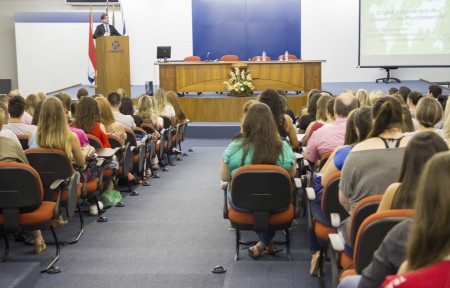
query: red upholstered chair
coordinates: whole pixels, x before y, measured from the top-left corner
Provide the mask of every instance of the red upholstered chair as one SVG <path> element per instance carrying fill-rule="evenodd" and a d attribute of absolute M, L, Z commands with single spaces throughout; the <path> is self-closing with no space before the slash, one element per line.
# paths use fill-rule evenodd
<path fill-rule="evenodd" d="M 298 59 L 296 55 L 292 54 L 289 54 L 288 57 L 289 60 L 294 60 Z M 283 54 L 284 55 L 280 55 L 278 58 L 278 60 L 280 60 L 284 61 L 285 59 L 285 55 Z"/>
<path fill-rule="evenodd" d="M 339 235 L 339 239 L 343 248 L 342 250 L 338 249 L 336 250 L 333 248 L 338 247 L 332 243 L 332 251 L 333 262 L 331 263 L 333 272 L 338 271 L 337 267 L 341 267 L 344 269 L 354 268 L 353 255 L 349 255 L 345 250 L 345 245 L 355 248 L 357 234 L 362 224 L 368 217 L 376 212 L 383 196 L 384 195 L 372 195 L 362 199 L 358 203 L 353 210 L 352 216 L 350 224 L 350 243 L 343 243 Z M 328 236 L 331 240 L 331 238 L 336 238 L 335 234 L 329 234 Z"/>
<path fill-rule="evenodd" d="M 238 61 L 239 59 L 240 58 L 236 55 L 231 55 L 231 54 L 229 55 L 223 55 L 220 59 L 220 61 Z"/>
<path fill-rule="evenodd" d="M 362 272 L 371 262 L 374 254 L 390 230 L 399 223 L 408 218 L 414 216 L 415 212 L 413 209 L 401 209 L 397 210 L 387 210 L 375 213 L 367 217 L 360 226 L 355 240 L 354 247 L 353 263 L 352 267 L 339 272 L 332 258 L 333 281 L 335 285 L 332 286 L 337 288 L 338 280 L 340 281 L 347 276 L 351 275 L 362 274 Z M 330 241 L 332 241 L 332 245 L 336 242 L 333 237 L 336 237 L 330 235 Z"/>
<path fill-rule="evenodd" d="M 40 176 L 45 193 L 44 196 L 44 200 L 49 201 L 54 201 L 57 203 L 57 207 L 64 207 L 67 218 L 72 218 L 77 207 L 80 220 L 80 230 L 77 236 L 72 240 L 67 241 L 68 244 L 74 244 L 79 240 L 84 231 L 84 222 L 79 201 L 78 201 L 81 196 L 82 184 L 78 183 L 79 176 L 75 171 L 71 162 L 63 151 L 46 148 L 31 148 L 24 151 L 24 152 L 30 165 L 37 171 Z M 57 180 L 62 180 L 57 187 L 52 187 Z"/>
<path fill-rule="evenodd" d="M 311 208 L 312 202 L 309 202 L 315 200 L 315 193 L 312 187 L 306 189 L 309 199 L 306 203 L 308 220 L 308 228 L 310 233 L 315 235 L 321 247 L 320 251 L 319 262 L 318 276 L 322 275 L 324 271 L 324 260 L 326 252 L 328 248 L 328 235 L 336 231 L 331 222 L 331 214 L 335 213 L 339 214 L 340 219 L 343 220 L 349 216 L 345 209 L 339 204 L 339 185 L 341 176 L 340 172 L 336 172 L 330 176 L 325 184 L 322 195 L 321 204 L 321 212 L 327 221 L 317 219 L 320 217 L 314 215 Z"/>
<path fill-rule="evenodd" d="M 288 260 L 291 260 L 290 249 L 290 239 L 289 228 L 294 218 L 295 210 L 293 203 L 293 190 L 291 178 L 287 171 L 278 166 L 272 165 L 246 165 L 238 169 L 233 176 L 231 182 L 224 191 L 224 218 L 229 220 L 232 226 L 236 231 L 236 239 L 235 260 L 239 260 L 240 230 L 247 230 L 259 232 L 283 230 L 285 236 L 285 241 Z M 250 212 L 240 212 L 229 205 L 227 201 L 227 193 L 231 193 L 231 200 L 236 207 Z"/>
<path fill-rule="evenodd" d="M 260 61 L 264 61 L 262 60 L 262 56 L 254 56 L 253 58 L 252 56 L 252 61 L 257 61 L 257 58 L 260 57 Z M 266 56 L 266 61 L 270 61 L 272 59 L 268 56 Z"/>
<path fill-rule="evenodd" d="M 184 58 L 185 63 L 187 61 L 193 61 L 197 62 L 202 60 L 201 59 L 199 56 L 188 56 Z"/>
<path fill-rule="evenodd" d="M 5 246 L 5 251 L 3 256 L 0 261 L 3 262 L 8 258 L 9 250 L 8 234 L 20 231 L 29 231 L 45 229 L 51 229 L 52 234 L 55 244 L 56 252 L 51 261 L 41 272 L 54 273 L 60 272 L 59 268 L 53 265 L 58 261 L 60 254 L 60 246 L 55 231 L 51 225 L 53 217 L 58 213 L 55 202 L 51 201 L 43 201 L 44 191 L 39 175 L 35 169 L 26 164 L 10 162 L 0 162 L 0 230 L 2 230 Z M 11 181 L 11 179 L 20 179 L 20 181 Z"/>

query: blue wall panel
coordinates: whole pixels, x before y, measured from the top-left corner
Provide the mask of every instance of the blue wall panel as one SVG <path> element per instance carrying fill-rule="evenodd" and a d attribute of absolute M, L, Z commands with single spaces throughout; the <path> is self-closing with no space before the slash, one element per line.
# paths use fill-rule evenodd
<path fill-rule="evenodd" d="M 204 58 L 207 52 L 211 53 L 211 59 L 217 59 L 226 54 L 237 54 L 242 61 L 257 55 L 261 55 L 263 49 L 274 60 L 286 50 L 300 58 L 300 0 L 282 0 L 274 1 L 252 0 L 192 0 L 193 20 L 193 48 L 194 54 Z"/>

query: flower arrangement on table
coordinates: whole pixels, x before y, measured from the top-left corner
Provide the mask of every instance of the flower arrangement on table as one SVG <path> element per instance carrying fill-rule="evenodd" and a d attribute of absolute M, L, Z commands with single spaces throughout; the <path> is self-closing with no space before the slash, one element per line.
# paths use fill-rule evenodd
<path fill-rule="evenodd" d="M 231 96 L 249 96 L 253 94 L 254 86 L 253 86 L 251 73 L 244 69 L 240 69 L 236 67 L 233 71 L 229 73 L 230 79 L 223 83 L 227 86 L 227 90 Z"/>

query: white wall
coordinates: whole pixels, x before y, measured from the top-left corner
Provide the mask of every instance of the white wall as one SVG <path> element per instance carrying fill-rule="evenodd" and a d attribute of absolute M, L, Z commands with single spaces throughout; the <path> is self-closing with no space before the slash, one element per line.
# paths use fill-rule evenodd
<path fill-rule="evenodd" d="M 359 0 L 302 0 L 301 17 L 302 22 L 301 29 L 302 45 L 301 50 L 303 59 L 325 59 L 327 62 L 323 64 L 322 77 L 322 82 L 356 82 L 373 81 L 377 78 L 385 77 L 386 71 L 375 68 L 356 68 L 358 63 L 358 38 Z M 396 77 L 402 80 L 417 80 L 421 78 L 433 81 L 448 81 L 450 76 L 450 68 L 398 68 L 400 69 L 391 71 L 391 77 Z"/>

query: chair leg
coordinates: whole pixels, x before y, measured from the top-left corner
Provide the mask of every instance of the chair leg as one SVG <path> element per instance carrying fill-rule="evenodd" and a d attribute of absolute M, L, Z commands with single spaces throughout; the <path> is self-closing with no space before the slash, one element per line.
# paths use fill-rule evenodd
<path fill-rule="evenodd" d="M 239 248 L 240 242 L 240 232 L 237 228 L 236 231 L 236 237 L 235 252 L 235 256 L 234 260 L 236 261 L 239 260 L 239 250 L 240 246 Z"/>
<path fill-rule="evenodd" d="M 80 203 L 77 203 L 77 207 L 80 220 L 80 231 L 77 236 L 74 240 L 71 240 L 66 243 L 70 244 L 73 244 L 78 242 L 84 232 L 84 217 L 83 219 Z"/>
<path fill-rule="evenodd" d="M 288 261 L 291 261 L 292 260 L 291 256 L 290 247 L 290 236 L 289 229 L 285 229 L 286 248 L 287 256 Z"/>
<path fill-rule="evenodd" d="M 50 224 L 50 228 L 55 242 L 56 248 L 56 253 L 52 260 L 47 266 L 47 267 L 39 272 L 43 273 L 54 274 L 61 272 L 60 268 L 54 265 L 58 260 L 60 256 L 60 246 L 54 229 Z"/>
<path fill-rule="evenodd" d="M 8 258 L 9 250 L 9 242 L 7 238 L 7 234 L 5 230 L 3 228 L 3 234 L 5 241 L 5 249 L 4 254 L 0 261 L 0 262 L 4 262 Z"/>

